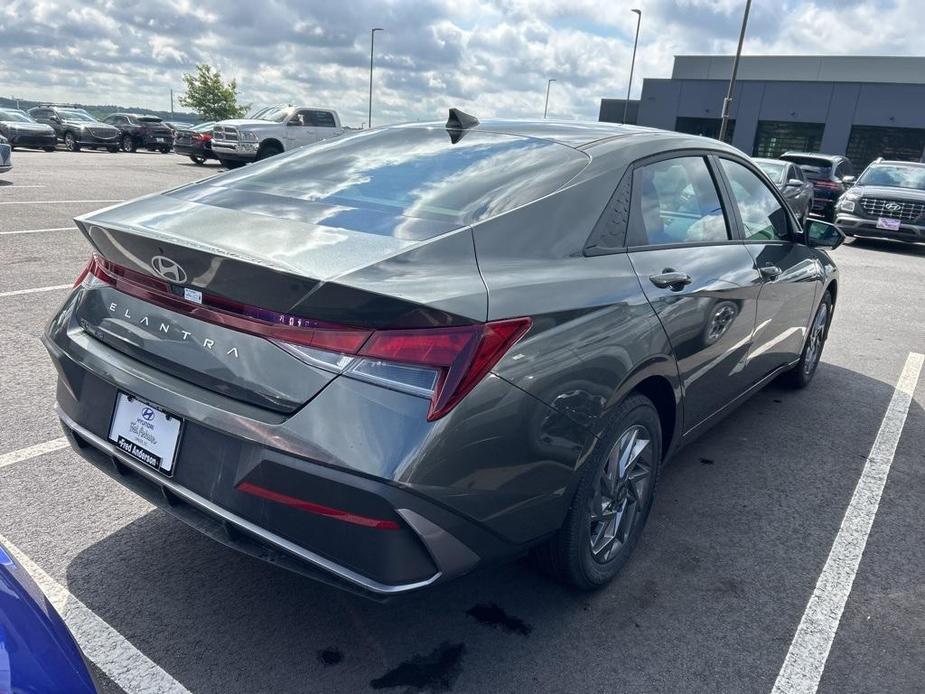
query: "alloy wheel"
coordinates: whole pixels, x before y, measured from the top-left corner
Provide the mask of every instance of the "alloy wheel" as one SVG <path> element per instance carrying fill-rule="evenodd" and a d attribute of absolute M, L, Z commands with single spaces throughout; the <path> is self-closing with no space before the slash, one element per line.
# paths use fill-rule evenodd
<path fill-rule="evenodd" d="M 810 374 L 816 367 L 821 355 L 823 341 L 828 315 L 828 304 L 822 303 L 820 306 L 810 332 L 806 356 L 803 367 L 806 374 Z"/>
<path fill-rule="evenodd" d="M 604 563 L 612 559 L 624 545 L 630 537 L 645 507 L 652 478 L 651 435 L 645 426 L 634 424 L 621 434 L 600 474 L 594 493 L 590 500 L 590 544 L 592 555 L 597 562 Z"/>
<path fill-rule="evenodd" d="M 74 137 L 72 133 L 66 133 L 64 138 L 65 146 L 68 151 L 74 151 L 76 142 Z"/>

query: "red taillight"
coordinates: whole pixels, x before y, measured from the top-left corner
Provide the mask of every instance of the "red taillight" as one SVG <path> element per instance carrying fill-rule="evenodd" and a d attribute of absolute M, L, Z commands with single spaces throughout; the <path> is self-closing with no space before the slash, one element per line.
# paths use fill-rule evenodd
<path fill-rule="evenodd" d="M 400 529 L 399 523 L 393 520 L 372 518 L 333 508 L 288 495 L 246 481 L 239 484 L 236 488 L 240 491 L 254 496 L 299 510 L 370 528 L 386 530 L 395 530 Z"/>
<path fill-rule="evenodd" d="M 199 139 L 200 139 L 205 142 L 211 141 L 213 136 L 211 136 L 213 135 L 208 133 L 205 133 L 201 134 Z"/>
<path fill-rule="evenodd" d="M 445 415 L 488 373 L 501 358 L 530 328 L 530 318 L 518 318 L 459 326 L 418 329 L 375 330 L 329 323 L 252 306 L 219 296 L 203 293 L 201 303 L 190 301 L 173 292 L 170 283 L 115 264 L 96 254 L 74 284 L 80 284 L 90 275 L 120 291 L 153 304 L 209 322 L 290 345 L 296 345 L 348 357 L 345 363 L 337 365 L 323 361 L 324 366 L 357 378 L 429 396 L 431 401 L 427 419 L 432 421 Z M 389 366 L 403 364 L 426 368 L 414 369 L 408 367 L 400 378 Z"/>
<path fill-rule="evenodd" d="M 839 191 L 842 189 L 841 184 L 836 182 L 824 179 L 820 179 L 813 181 L 815 187 L 833 191 Z"/>
<path fill-rule="evenodd" d="M 428 366 L 440 369 L 440 376 L 432 397 L 428 420 L 438 419 L 451 410 L 491 369 L 515 342 L 525 334 L 531 323 L 529 317 L 456 327 L 415 330 L 393 330 L 375 331 L 360 351 L 360 356 L 379 358 L 388 361 Z"/>

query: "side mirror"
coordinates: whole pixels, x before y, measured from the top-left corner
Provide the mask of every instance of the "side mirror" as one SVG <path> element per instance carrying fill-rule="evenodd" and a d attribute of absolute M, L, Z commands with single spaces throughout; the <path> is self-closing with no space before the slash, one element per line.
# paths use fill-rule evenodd
<path fill-rule="evenodd" d="M 808 219 L 804 227 L 806 244 L 812 247 L 821 247 L 834 249 L 841 245 L 845 239 L 845 234 L 834 224 L 814 219 Z"/>
<path fill-rule="evenodd" d="M 47 118 L 52 122 L 60 124 L 61 123 L 61 119 L 57 116 L 56 115 L 52 115 Z"/>
<path fill-rule="evenodd" d="M 804 182 L 799 179 L 794 179 L 789 179 L 786 184 L 786 187 L 802 187 L 803 183 Z"/>
<path fill-rule="evenodd" d="M 856 177 L 851 175 L 842 177 L 841 181 L 845 186 L 849 187 L 853 185 L 856 181 Z"/>

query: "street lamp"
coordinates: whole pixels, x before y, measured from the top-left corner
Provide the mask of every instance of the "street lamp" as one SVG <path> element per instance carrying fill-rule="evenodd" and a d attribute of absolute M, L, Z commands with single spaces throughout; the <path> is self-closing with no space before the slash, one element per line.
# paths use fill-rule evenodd
<path fill-rule="evenodd" d="M 632 84 L 635 60 L 636 56 L 641 20 L 642 11 L 639 9 L 632 9 L 631 12 L 637 14 L 637 24 L 634 43 L 628 87 L 627 88 L 627 93 L 624 105 L 624 109 L 622 121 L 625 125 L 626 122 Z"/>
<path fill-rule="evenodd" d="M 742 50 L 747 24 L 751 4 L 751 0 L 746 0 L 746 4 L 741 27 L 736 54 L 734 58 L 732 72 L 728 88 L 727 95 L 723 103 L 719 136 L 719 141 L 724 141 L 727 131 L 731 105 L 736 81 L 738 66 Z"/>
<path fill-rule="evenodd" d="M 549 97 L 550 91 L 551 83 L 557 81 L 555 78 L 551 78 L 547 82 L 546 96 L 544 110 L 544 114 L 543 118 L 546 119 L 548 110 Z"/>
<path fill-rule="evenodd" d="M 374 50 L 375 32 L 384 30 L 381 28 L 371 28 L 370 60 L 369 83 L 369 89 L 368 122 L 368 127 L 372 127 L 371 115 L 372 113 L 372 100 L 373 78 L 373 64 Z"/>

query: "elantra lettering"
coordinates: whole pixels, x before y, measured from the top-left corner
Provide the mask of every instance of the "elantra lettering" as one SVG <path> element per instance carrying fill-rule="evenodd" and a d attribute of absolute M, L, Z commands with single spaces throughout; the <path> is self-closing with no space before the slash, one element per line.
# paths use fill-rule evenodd
<path fill-rule="evenodd" d="M 200 339 L 193 336 L 191 332 L 172 325 L 169 322 L 159 321 L 157 331 L 166 334 L 170 334 L 171 328 L 180 333 L 182 341 L 194 342 L 201 345 L 201 347 L 210 351 L 215 351 L 215 341 L 210 338 L 204 338 Z M 239 358 L 238 348 L 233 346 L 224 351 L 224 355 Z M 139 325 L 146 326 L 150 326 L 150 320 L 149 316 L 145 315 L 134 321 Z M 117 302 L 111 302 L 108 307 L 111 313 L 116 314 L 119 308 Z M 132 321 L 132 317 L 128 309 L 124 309 L 121 316 Z"/>

